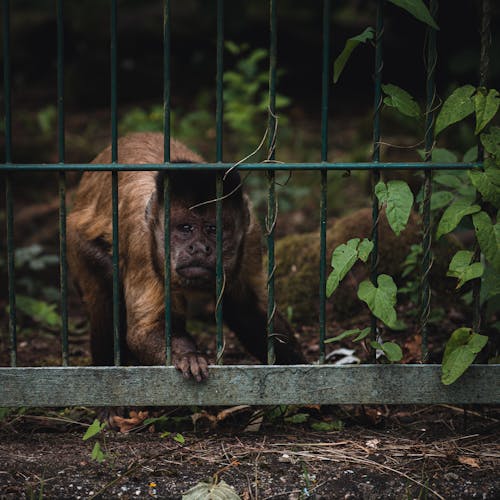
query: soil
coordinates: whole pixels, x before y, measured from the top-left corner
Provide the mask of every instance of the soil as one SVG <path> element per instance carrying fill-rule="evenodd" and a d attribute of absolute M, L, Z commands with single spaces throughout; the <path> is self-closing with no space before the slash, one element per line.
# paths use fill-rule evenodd
<path fill-rule="evenodd" d="M 67 412 L 37 415 L 30 411 L 7 417 L 0 429 L 0 499 L 34 498 L 179 498 L 200 481 L 217 479 L 226 481 L 242 499 L 338 499 L 426 498 L 495 499 L 500 497 L 500 439 L 499 435 L 500 409 L 486 407 L 463 410 L 459 408 L 435 406 L 431 407 L 346 407 L 334 409 L 343 414 L 344 430 L 332 432 L 317 432 L 300 425 L 271 422 L 249 432 L 245 411 L 229 424 L 223 421 L 210 430 L 182 431 L 183 444 L 155 430 L 124 433 L 108 431 L 97 437 L 106 457 L 102 464 L 90 459 L 95 438 L 83 442 L 84 425 L 73 423 Z M 211 409 L 205 414 L 216 417 L 218 410 Z M 313 413 L 320 409 L 304 409 Z"/>

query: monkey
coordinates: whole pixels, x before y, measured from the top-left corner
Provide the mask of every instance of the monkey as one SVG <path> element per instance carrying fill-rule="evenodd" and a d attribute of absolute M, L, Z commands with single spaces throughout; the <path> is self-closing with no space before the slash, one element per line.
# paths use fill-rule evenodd
<path fill-rule="evenodd" d="M 120 335 L 123 361 L 128 364 L 165 365 L 164 266 L 165 261 L 163 174 L 157 171 L 119 171 L 118 176 L 118 229 L 120 300 Z M 173 169 L 169 173 L 171 196 L 170 212 L 171 310 L 172 332 L 171 344 L 172 362 L 185 378 L 201 381 L 208 377 L 208 357 L 198 351 L 194 338 L 186 329 L 186 316 L 190 302 L 200 299 L 210 301 L 215 295 L 216 244 L 215 199 L 216 169 L 190 171 Z M 86 171 L 82 176 L 73 201 L 73 208 L 67 219 L 68 266 L 89 317 L 92 361 L 94 365 L 107 366 L 113 364 L 112 249 L 112 212 L 111 173 L 107 171 Z M 223 182 L 222 213 L 224 290 L 223 295 L 223 320 L 236 334 L 244 348 L 264 364 L 267 359 L 267 324 L 265 278 L 262 269 L 262 234 L 247 195 L 243 190 L 239 173 L 234 169 L 227 173 Z M 163 164 L 164 139 L 162 133 L 134 133 L 118 139 L 118 163 Z M 302 364 L 304 359 L 290 325 L 280 312 L 276 311 L 274 317 L 275 356 L 277 364 Z M 204 163 L 203 158 L 172 137 L 170 141 L 171 163 Z M 107 146 L 91 163 L 106 164 L 111 162 L 111 146 Z"/>

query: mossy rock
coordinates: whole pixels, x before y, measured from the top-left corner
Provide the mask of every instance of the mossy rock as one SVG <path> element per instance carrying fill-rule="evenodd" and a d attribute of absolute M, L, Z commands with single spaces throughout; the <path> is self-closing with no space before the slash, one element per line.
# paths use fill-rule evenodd
<path fill-rule="evenodd" d="M 278 305 L 282 311 L 290 311 L 294 322 L 299 325 L 314 324 L 318 322 L 320 239 L 319 232 L 288 236 L 276 242 L 275 252 L 277 267 L 275 277 L 276 296 Z M 420 217 L 412 212 L 407 228 L 397 237 L 389 226 L 385 214 L 381 213 L 379 221 L 379 273 L 387 273 L 400 282 L 402 266 L 413 244 L 420 244 L 422 238 Z M 346 277 L 326 304 L 336 320 L 342 320 L 359 312 L 364 305 L 357 297 L 358 284 L 369 276 L 369 264 L 358 262 Z M 371 209 L 365 208 L 352 213 L 333 222 L 327 232 L 327 274 L 331 271 L 330 262 L 332 251 L 339 245 L 353 238 L 370 238 L 372 225 Z M 431 286 L 440 290 L 452 289 L 453 281 L 445 277 L 451 256 L 460 248 L 459 244 L 454 238 L 449 238 L 443 243 L 437 243 L 433 249 L 434 259 L 431 275 Z"/>

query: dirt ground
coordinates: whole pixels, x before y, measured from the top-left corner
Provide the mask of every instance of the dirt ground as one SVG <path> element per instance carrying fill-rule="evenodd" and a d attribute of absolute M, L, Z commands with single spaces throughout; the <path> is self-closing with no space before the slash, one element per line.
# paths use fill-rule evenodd
<path fill-rule="evenodd" d="M 0 499 L 34 498 L 179 498 L 200 481 L 217 479 L 226 481 L 242 499 L 321 499 L 374 499 L 391 498 L 496 499 L 500 497 L 500 477 L 498 473 L 500 462 L 500 408 L 483 407 L 466 409 L 433 405 L 433 407 L 346 407 L 334 410 L 343 414 L 344 430 L 330 432 L 311 431 L 305 424 L 263 423 L 256 432 L 245 432 L 242 424 L 246 415 L 228 425 L 197 431 L 182 431 L 182 443 L 152 430 L 126 433 L 108 431 L 97 437 L 106 457 L 100 464 L 90 458 L 95 439 L 81 440 L 86 428 L 48 411 L 39 416 L 29 411 L 6 418 L 0 429 Z M 206 412 L 214 416 L 221 410 L 213 409 Z"/>

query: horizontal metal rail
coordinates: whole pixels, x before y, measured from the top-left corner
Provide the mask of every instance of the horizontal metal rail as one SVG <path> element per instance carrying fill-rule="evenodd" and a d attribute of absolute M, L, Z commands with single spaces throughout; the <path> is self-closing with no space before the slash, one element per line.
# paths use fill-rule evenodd
<path fill-rule="evenodd" d="M 500 404 L 500 365 L 474 365 L 454 384 L 445 386 L 440 382 L 440 365 L 395 365 L 382 365 L 334 366 L 330 365 L 220 366 L 211 366 L 209 379 L 202 383 L 184 379 L 174 367 L 54 367 L 32 368 L 0 368 L 0 407 L 89 405 L 94 406 L 149 405 L 158 406 L 187 405 L 227 405 L 250 404 L 262 405 L 295 404 Z"/>
<path fill-rule="evenodd" d="M 0 166 L 0 171 L 7 172 L 61 171 L 144 171 L 167 170 L 211 170 L 215 169 L 224 170 L 235 168 L 241 171 L 248 171 L 253 170 L 264 171 L 275 170 L 279 171 L 298 170 L 308 171 L 329 170 L 337 170 L 341 171 L 352 170 L 468 170 L 482 167 L 483 163 L 479 162 L 467 163 L 455 162 L 451 163 L 435 162 L 362 162 L 358 163 L 352 162 L 283 163 L 279 162 L 245 163 L 238 164 L 237 168 L 234 163 L 167 163 L 157 164 L 122 164 L 118 163 L 108 164 L 73 164 L 69 163 L 61 164 L 19 164 L 5 163 Z"/>

